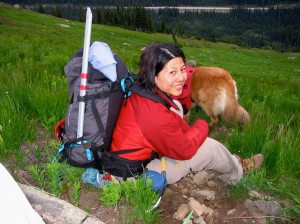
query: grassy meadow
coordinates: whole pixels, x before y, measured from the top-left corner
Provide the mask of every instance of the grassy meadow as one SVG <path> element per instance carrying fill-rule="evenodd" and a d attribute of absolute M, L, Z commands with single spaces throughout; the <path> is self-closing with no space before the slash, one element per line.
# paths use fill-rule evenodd
<path fill-rule="evenodd" d="M 257 153 L 263 153 L 265 157 L 265 162 L 262 169 L 252 173 L 246 177 L 237 185 L 232 188 L 232 195 L 242 194 L 248 189 L 264 190 L 285 207 L 283 216 L 300 219 L 300 88 L 300 53 L 281 53 L 269 50 L 257 49 L 248 49 L 229 44 L 177 38 L 178 43 L 182 46 L 187 58 L 194 60 L 201 66 L 215 66 L 222 67 L 229 71 L 236 80 L 241 104 L 251 114 L 251 122 L 242 129 L 232 125 L 227 125 L 228 135 L 220 136 L 220 140 L 233 152 L 243 157 L 247 157 Z M 66 79 L 64 75 L 64 66 L 72 55 L 83 46 L 84 30 L 84 24 L 23 10 L 14 9 L 0 3 L 0 143 L 0 162 L 11 164 L 7 161 L 14 161 L 21 167 L 26 167 L 24 160 L 25 153 L 20 151 L 20 146 L 25 140 L 33 142 L 38 140 L 36 131 L 38 127 L 43 126 L 52 136 L 55 124 L 64 117 L 69 100 L 68 96 Z M 107 43 L 115 53 L 119 55 L 126 63 L 130 71 L 137 72 L 141 49 L 154 41 L 167 42 L 173 42 L 172 36 L 154 33 L 150 34 L 125 30 L 120 28 L 98 25 L 93 25 L 91 41 L 102 41 Z M 209 121 L 208 117 L 200 110 L 192 110 L 193 119 L 201 117 Z M 57 148 L 53 147 L 52 154 L 56 152 Z"/>

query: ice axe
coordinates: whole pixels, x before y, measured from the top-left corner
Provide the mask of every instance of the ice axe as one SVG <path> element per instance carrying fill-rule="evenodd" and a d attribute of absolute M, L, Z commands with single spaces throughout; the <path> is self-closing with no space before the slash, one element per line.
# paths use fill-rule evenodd
<path fill-rule="evenodd" d="M 87 87 L 88 71 L 88 60 L 90 44 L 91 33 L 92 19 L 92 13 L 89 7 L 87 7 L 86 18 L 85 28 L 84 41 L 83 53 L 82 64 L 82 69 L 80 77 L 81 81 L 80 88 L 80 97 L 81 101 L 79 103 L 78 121 L 77 134 L 77 140 L 83 137 L 84 114 L 85 110 L 85 99 Z"/>

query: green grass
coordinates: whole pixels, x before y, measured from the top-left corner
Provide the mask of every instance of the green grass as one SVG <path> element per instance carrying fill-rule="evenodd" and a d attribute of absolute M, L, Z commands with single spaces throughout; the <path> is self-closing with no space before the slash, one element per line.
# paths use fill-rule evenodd
<path fill-rule="evenodd" d="M 300 218 L 300 192 L 299 188 L 300 168 L 300 123 L 300 53 L 281 53 L 269 50 L 253 49 L 247 49 L 234 45 L 178 38 L 177 42 L 181 45 L 188 59 L 196 60 L 198 65 L 223 67 L 230 72 L 236 81 L 241 103 L 251 115 L 251 122 L 242 129 L 231 125 L 225 126 L 230 134 L 216 137 L 221 141 L 234 153 L 238 153 L 241 157 L 248 157 L 256 153 L 263 153 L 265 157 L 265 162 L 262 170 L 254 173 L 249 177 L 244 178 L 237 186 L 233 187 L 233 195 L 251 188 L 264 190 L 277 199 L 285 206 L 284 215 L 288 217 Z M 43 125 L 52 136 L 55 124 L 64 117 L 69 100 L 66 79 L 64 75 L 64 66 L 72 55 L 83 46 L 84 24 L 79 22 L 69 21 L 24 10 L 17 10 L 0 4 L 0 115 L 0 162 L 14 161 L 21 167 L 25 166 L 23 159 L 25 155 L 20 149 L 20 145 L 25 141 L 36 141 L 36 131 L 38 125 Z M 171 35 L 140 33 L 119 28 L 93 24 L 91 41 L 99 40 L 108 43 L 113 51 L 119 55 L 126 63 L 130 71 L 137 72 L 141 48 L 154 41 L 169 42 L 173 40 Z M 210 120 L 200 109 L 192 109 L 192 121 L 200 117 Z M 75 189 L 73 197 L 75 205 L 78 200 Z M 42 149 L 36 150 L 32 148 L 39 158 Z M 50 147 L 53 155 L 58 148 Z M 69 24 L 70 28 L 63 27 L 58 24 Z M 46 164 L 37 164 L 39 168 Z"/>
<path fill-rule="evenodd" d="M 156 209 L 151 209 L 158 199 L 158 195 L 151 189 L 151 180 L 141 178 L 137 178 L 136 181 L 126 181 L 119 184 L 111 183 L 105 186 L 99 198 L 100 202 L 107 206 L 115 206 L 116 208 L 122 203 L 126 203 L 126 214 L 125 216 L 127 220 L 130 219 L 130 223 L 134 223 L 137 221 L 143 221 L 143 223 L 157 223 L 161 211 Z"/>

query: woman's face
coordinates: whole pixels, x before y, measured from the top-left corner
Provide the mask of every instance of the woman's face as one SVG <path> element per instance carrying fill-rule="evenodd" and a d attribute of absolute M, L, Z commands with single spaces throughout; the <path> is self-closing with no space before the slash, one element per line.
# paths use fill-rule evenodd
<path fill-rule="evenodd" d="M 158 74 L 155 78 L 155 82 L 158 88 L 169 95 L 178 96 L 182 93 L 183 86 L 185 82 L 187 79 L 187 74 L 185 69 L 185 65 L 183 60 L 180 56 L 175 58 L 171 59 L 165 66 Z"/>

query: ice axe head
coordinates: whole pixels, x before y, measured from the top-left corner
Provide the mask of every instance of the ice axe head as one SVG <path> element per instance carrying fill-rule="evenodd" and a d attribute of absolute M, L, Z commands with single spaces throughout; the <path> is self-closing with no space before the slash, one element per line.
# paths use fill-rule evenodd
<path fill-rule="evenodd" d="M 166 172 L 166 158 L 163 156 L 161 159 L 161 173 L 155 171 L 149 170 L 146 171 L 143 175 L 144 178 L 147 178 L 151 180 L 152 182 L 152 186 L 151 186 L 154 191 L 160 195 L 158 196 L 162 196 L 167 185 Z"/>
<path fill-rule="evenodd" d="M 147 170 L 143 175 L 144 178 L 151 180 L 152 184 L 151 186 L 152 190 L 156 192 L 157 194 L 161 196 L 162 195 L 167 184 L 167 183 L 166 179 L 164 175 L 158 172 L 150 170 Z"/>
<path fill-rule="evenodd" d="M 150 210 L 152 210 L 158 207 L 160 204 L 162 196 L 165 190 L 167 185 L 166 172 L 166 159 L 167 158 L 163 157 L 161 159 L 161 165 L 162 171 L 161 173 L 154 171 L 148 170 L 142 175 L 144 175 L 143 177 L 149 178 L 152 182 L 152 186 L 151 184 L 152 190 L 154 190 L 159 196 L 159 197 L 157 201 Z"/>

